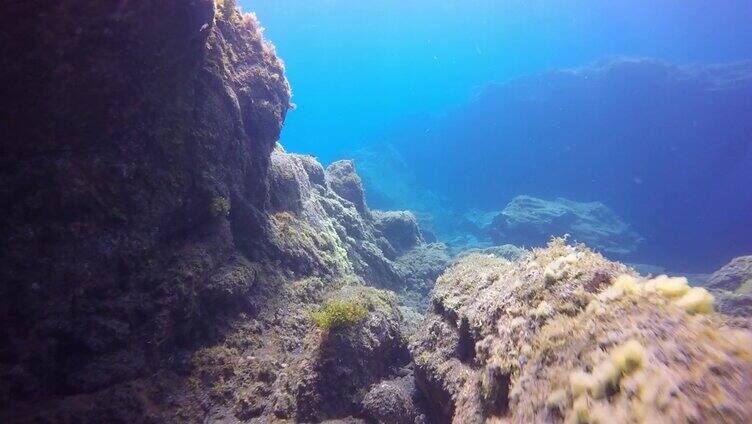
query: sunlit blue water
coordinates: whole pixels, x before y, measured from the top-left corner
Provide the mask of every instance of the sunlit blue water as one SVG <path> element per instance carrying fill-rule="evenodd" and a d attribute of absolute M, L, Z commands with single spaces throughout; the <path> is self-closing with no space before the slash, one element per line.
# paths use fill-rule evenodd
<path fill-rule="evenodd" d="M 734 256 L 752 252 L 752 65 L 714 66 L 752 59 L 752 1 L 458 1 L 240 0 L 245 9 L 255 11 L 286 65 L 297 109 L 289 113 L 281 139 L 287 150 L 312 154 L 325 162 L 355 156 L 367 183 L 370 204 L 377 207 L 406 208 L 437 214 L 468 209 L 499 210 L 516 194 L 604 202 L 646 239 L 643 245 L 623 260 L 651 263 L 686 272 L 709 272 Z M 390 145 L 387 156 L 381 146 Z"/>

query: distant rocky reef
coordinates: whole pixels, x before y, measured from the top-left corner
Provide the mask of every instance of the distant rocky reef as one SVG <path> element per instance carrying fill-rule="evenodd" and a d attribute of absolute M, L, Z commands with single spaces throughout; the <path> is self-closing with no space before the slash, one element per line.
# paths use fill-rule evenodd
<path fill-rule="evenodd" d="M 640 236 L 630 229 L 626 223 L 610 209 L 601 202 L 577 202 L 561 198 L 550 201 L 523 195 L 511 200 L 502 211 L 495 215 L 485 229 L 495 243 L 508 243 L 527 246 L 538 246 L 544 244 L 554 235 L 569 234 L 573 239 L 605 253 L 618 256 L 634 252 L 642 240 Z"/>
<path fill-rule="evenodd" d="M 749 307 L 736 307 L 737 319 L 713 312 L 713 295 L 678 278 L 637 279 L 634 271 L 581 245 L 567 246 L 562 238 L 532 252 L 512 245 L 475 247 L 454 258 L 445 244 L 432 242 L 411 212 L 370 210 L 353 161 L 338 161 L 325 168 L 312 157 L 285 152 L 277 140 L 290 103 L 290 90 L 283 67 L 252 14 L 241 14 L 232 0 L 152 0 L 121 2 L 74 0 L 63 2 L 11 2 L 4 11 L 0 84 L 9 94 L 0 99 L 1 115 L 14 121 L 5 135 L 0 178 L 2 245 L 0 264 L 0 423 L 371 422 L 398 424 L 562 421 L 593 422 L 608 417 L 665 421 L 715 421 L 750 422 L 752 411 L 741 398 L 752 389 Z M 581 239 L 600 229 L 594 214 L 609 228 L 627 229 L 597 205 L 566 204 L 574 218 L 567 229 L 585 227 Z M 748 261 L 740 258 L 710 278 L 709 287 L 737 294 L 749 291 Z M 603 230 L 610 237 L 627 234 Z"/>
<path fill-rule="evenodd" d="M 648 241 L 630 256 L 631 261 L 662 264 L 671 269 L 709 273 L 733 257 L 750 253 L 752 247 L 747 223 L 752 215 L 752 196 L 741 196 L 740 187 L 752 187 L 752 76 L 752 61 L 721 64 L 682 66 L 652 58 L 607 58 L 576 69 L 556 69 L 503 82 L 489 84 L 465 104 L 438 116 L 422 116 L 407 120 L 387 134 L 381 134 L 373 147 L 355 157 L 373 200 L 378 205 L 399 205 L 421 213 L 433 213 L 436 225 L 449 233 L 451 224 L 443 225 L 441 218 L 452 212 L 465 213 L 468 209 L 497 210 L 522 193 L 546 199 L 597 200 L 608 206 Z"/>

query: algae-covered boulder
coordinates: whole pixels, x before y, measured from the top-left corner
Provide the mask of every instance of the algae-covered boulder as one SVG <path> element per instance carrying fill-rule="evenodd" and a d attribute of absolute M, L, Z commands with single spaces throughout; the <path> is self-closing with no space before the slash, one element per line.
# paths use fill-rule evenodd
<path fill-rule="evenodd" d="M 430 243 L 417 245 L 400 256 L 395 262 L 396 271 L 402 282 L 399 293 L 403 299 L 404 303 L 417 307 L 421 311 L 427 309 L 430 291 L 433 287 L 437 277 L 442 273 L 451 262 L 451 258 L 445 245 L 441 243 Z"/>
<path fill-rule="evenodd" d="M 423 410 L 423 401 L 414 383 L 414 377 L 409 371 L 406 375 L 374 384 L 363 399 L 363 407 L 368 417 L 374 422 L 386 424 L 423 424 L 428 422 Z"/>
<path fill-rule="evenodd" d="M 399 254 L 417 245 L 422 242 L 422 236 L 416 219 L 413 213 L 406 211 L 372 211 L 375 227 L 390 243 Z"/>
<path fill-rule="evenodd" d="M 221 12 L 212 0 L 152 0 L 121 2 L 73 0 L 61 2 L 11 2 L 3 5 L 0 80 L 3 91 L 0 110 L 5 122 L 0 170 L 0 202 L 8 206 L 0 218 L 3 252 L 0 256 L 0 307 L 3 323 L 0 368 L 0 421 L 30 421 L 29 412 L 42 414 L 49 404 L 40 400 L 70 397 L 68 406 L 81 408 L 80 416 L 64 407 L 56 419 L 83 422 L 130 421 L 139 397 L 126 394 L 175 356 L 175 352 L 193 344 L 220 314 L 238 304 L 256 282 L 254 269 L 264 253 L 262 211 L 266 203 L 268 161 L 290 104 L 290 92 L 283 66 L 252 15 L 243 15 L 233 8 Z M 107 407 L 116 395 L 128 400 L 122 408 Z"/>
<path fill-rule="evenodd" d="M 706 287 L 710 288 L 742 293 L 752 293 L 752 255 L 750 256 L 743 256 L 735 258 L 711 275 L 705 284 Z"/>
<path fill-rule="evenodd" d="M 726 314 L 736 316 L 752 316 L 752 256 L 741 256 L 734 259 L 713 273 L 702 285 L 706 287 L 714 294 L 717 300 L 717 309 Z"/>
<path fill-rule="evenodd" d="M 368 213 L 365 202 L 365 196 L 361 178 L 356 174 L 354 163 L 350 160 L 341 160 L 333 163 L 328 166 L 325 174 L 327 182 L 333 191 L 343 198 L 353 203 L 358 211 L 365 215 Z"/>
<path fill-rule="evenodd" d="M 554 240 L 546 249 L 534 249 L 531 255 L 513 262 L 485 255 L 470 255 L 460 260 L 438 279 L 432 298 L 433 306 L 419 330 L 414 333 L 409 345 L 415 361 L 416 384 L 426 394 L 433 421 L 461 423 L 506 422 L 748 422 L 752 414 L 744 399 L 752 379 L 752 334 L 713 311 L 713 297 L 704 289 L 690 287 L 685 279 L 660 276 L 650 280 L 639 279 L 624 265 L 609 261 L 582 246 L 566 246 L 562 240 Z"/>
<path fill-rule="evenodd" d="M 561 198 L 551 201 L 524 195 L 515 197 L 485 228 L 494 242 L 526 246 L 535 246 L 544 244 L 550 237 L 569 234 L 576 240 L 601 251 L 612 254 L 625 254 L 635 251 L 642 238 L 629 228 L 627 224 L 609 208 L 600 202 L 577 202 Z"/>
<path fill-rule="evenodd" d="M 364 286 L 347 286 L 329 295 L 329 301 L 351 303 L 365 309 L 366 313 L 335 327 L 321 328 L 309 337 L 306 348 L 307 352 L 300 366 L 296 397 L 298 421 L 315 421 L 331 418 L 360 414 L 364 397 L 372 385 L 397 373 L 399 369 L 409 363 L 409 355 L 405 341 L 401 333 L 402 317 L 393 294 Z"/>

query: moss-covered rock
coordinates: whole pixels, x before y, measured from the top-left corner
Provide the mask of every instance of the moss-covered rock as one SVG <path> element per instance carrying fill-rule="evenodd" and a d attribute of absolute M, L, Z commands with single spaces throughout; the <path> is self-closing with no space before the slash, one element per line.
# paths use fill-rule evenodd
<path fill-rule="evenodd" d="M 523 423 L 534 422 L 680 422 L 688 420 L 746 422 L 751 418 L 743 396 L 752 377 L 752 333 L 743 328 L 744 324 L 712 312 L 712 297 L 705 289 L 689 287 L 686 279 L 662 276 L 643 280 L 623 265 L 607 260 L 583 246 L 567 246 L 562 239 L 555 239 L 545 249 L 534 249 L 531 255 L 513 262 L 486 255 L 470 255 L 460 260 L 437 280 L 432 299 L 433 306 L 419 330 L 413 334 L 410 346 L 415 362 L 417 383 L 428 399 L 436 422 L 479 423 L 490 421 Z"/>

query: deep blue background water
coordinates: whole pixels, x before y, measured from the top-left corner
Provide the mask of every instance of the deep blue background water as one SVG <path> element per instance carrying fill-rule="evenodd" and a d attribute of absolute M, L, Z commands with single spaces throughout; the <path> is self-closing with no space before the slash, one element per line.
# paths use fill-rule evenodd
<path fill-rule="evenodd" d="M 409 183 L 434 192 L 454 208 L 500 209 L 515 194 L 603 201 L 648 239 L 633 259 L 690 271 L 709 271 L 736 255 L 752 253 L 752 171 L 749 91 L 743 68 L 733 86 L 719 90 L 703 80 L 712 79 L 715 68 L 704 69 L 709 78 L 674 65 L 724 63 L 752 59 L 752 1 L 569 1 L 458 1 L 240 0 L 245 9 L 255 11 L 285 63 L 298 109 L 290 113 L 281 138 L 287 150 L 313 154 L 325 162 L 358 155 L 363 148 L 388 142 L 410 171 Z M 645 57 L 661 59 L 664 65 L 633 67 L 592 82 L 586 71 L 575 78 L 554 70 L 586 67 L 606 57 Z M 394 182 L 380 187 L 387 195 L 369 200 L 393 207 L 411 207 L 410 192 L 387 193 Z M 389 173 L 388 164 L 362 164 L 364 168 Z"/>

